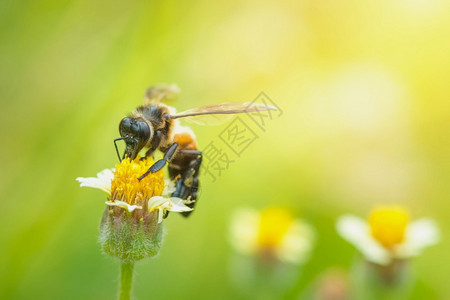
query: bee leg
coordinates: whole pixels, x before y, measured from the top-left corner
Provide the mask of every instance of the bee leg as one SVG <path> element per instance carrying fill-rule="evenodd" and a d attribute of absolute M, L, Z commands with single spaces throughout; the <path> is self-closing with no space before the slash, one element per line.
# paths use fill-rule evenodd
<path fill-rule="evenodd" d="M 172 158 L 178 146 L 178 143 L 173 143 L 170 147 L 165 153 L 163 159 L 161 159 L 154 163 L 148 170 L 148 171 L 138 178 L 139 181 L 146 177 L 149 173 L 154 173 L 162 169 Z"/>
<path fill-rule="evenodd" d="M 194 208 L 197 199 L 197 195 L 199 187 L 199 170 L 201 165 L 202 159 L 202 152 L 197 150 L 180 150 L 179 154 L 183 154 L 186 156 L 190 155 L 194 155 L 194 157 L 189 164 L 189 167 L 182 173 L 181 178 L 177 181 L 176 186 L 176 191 L 170 196 L 180 198 L 184 200 L 189 200 L 186 204 L 189 208 Z M 180 213 L 185 217 L 189 216 L 192 212 L 192 211 Z M 169 172 L 171 167 L 169 163 Z"/>

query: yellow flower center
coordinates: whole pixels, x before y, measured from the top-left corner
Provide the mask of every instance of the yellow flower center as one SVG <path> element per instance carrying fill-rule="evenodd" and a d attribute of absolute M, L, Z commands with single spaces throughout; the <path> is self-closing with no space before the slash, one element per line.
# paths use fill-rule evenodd
<path fill-rule="evenodd" d="M 395 245 L 401 243 L 404 239 L 406 228 L 409 222 L 409 214 L 407 210 L 400 206 L 381 206 L 373 209 L 369 216 L 368 220 L 370 227 L 372 236 L 387 248 L 391 248 Z"/>
<path fill-rule="evenodd" d="M 289 228 L 292 224 L 294 220 L 291 214 L 286 209 L 275 207 L 265 209 L 261 214 L 260 219 L 258 238 L 258 244 L 262 247 L 275 247 L 279 245 L 283 239 Z"/>
<path fill-rule="evenodd" d="M 150 157 L 141 160 L 139 156 L 137 158 L 131 161 L 129 158 L 125 159 L 120 163 L 115 166 L 114 178 L 111 183 L 111 201 L 118 200 L 126 202 L 131 205 L 139 205 L 143 206 L 151 197 L 161 195 L 164 189 L 164 173 L 161 171 L 149 174 L 140 181 L 139 182 L 138 177 L 144 174 L 154 163 L 153 159 Z"/>

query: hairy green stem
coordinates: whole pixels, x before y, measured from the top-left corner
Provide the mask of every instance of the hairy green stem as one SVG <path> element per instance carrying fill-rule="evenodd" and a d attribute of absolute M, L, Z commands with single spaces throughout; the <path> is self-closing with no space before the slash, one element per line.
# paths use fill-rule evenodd
<path fill-rule="evenodd" d="M 134 263 L 126 262 L 122 262 L 121 265 L 121 271 L 120 290 L 120 294 L 119 299 L 122 300 L 130 300 L 131 298 L 131 293 L 132 283 L 133 273 Z"/>

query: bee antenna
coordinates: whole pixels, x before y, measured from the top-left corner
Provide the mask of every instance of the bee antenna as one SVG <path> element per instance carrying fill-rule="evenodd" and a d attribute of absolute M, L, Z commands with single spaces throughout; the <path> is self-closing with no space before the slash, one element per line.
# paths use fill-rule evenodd
<path fill-rule="evenodd" d="M 119 152 L 116 142 L 121 140 L 125 139 L 124 137 L 120 137 L 115 139 L 114 138 L 114 143 L 117 155 L 119 159 L 119 162 L 121 162 L 121 158 Z"/>

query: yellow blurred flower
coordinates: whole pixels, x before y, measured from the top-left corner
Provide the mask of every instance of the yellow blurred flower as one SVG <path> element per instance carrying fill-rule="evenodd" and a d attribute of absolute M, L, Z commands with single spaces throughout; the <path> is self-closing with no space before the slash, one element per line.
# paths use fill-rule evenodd
<path fill-rule="evenodd" d="M 296 264 L 300 264 L 307 260 L 312 249 L 315 236 L 314 231 L 310 225 L 299 219 L 295 219 L 289 211 L 285 209 L 277 207 L 269 207 L 260 212 L 250 208 L 241 208 L 234 213 L 231 224 L 230 240 L 235 249 L 242 254 L 247 255 L 258 255 L 269 256 L 283 262 Z"/>
<path fill-rule="evenodd" d="M 173 183 L 169 180 L 164 180 L 164 173 L 161 171 L 150 174 L 139 181 L 138 177 L 146 172 L 154 162 L 152 158 L 141 159 L 138 156 L 135 160 L 124 159 L 121 163 L 117 164 L 115 169 L 106 169 L 97 174 L 97 177 L 84 178 L 79 176 L 77 179 L 81 186 L 85 186 L 100 189 L 104 191 L 109 195 L 109 199 L 105 203 L 109 206 L 114 206 L 122 208 L 131 213 L 136 210 L 148 210 L 149 212 L 158 211 L 158 222 L 160 223 L 166 211 L 182 212 L 193 210 L 184 204 L 184 200 L 177 198 L 166 198 L 160 196 L 170 194 L 173 190 Z"/>
<path fill-rule="evenodd" d="M 420 254 L 424 248 L 436 244 L 439 240 L 439 232 L 437 226 L 433 220 L 427 219 L 422 219 L 411 222 L 409 213 L 406 208 L 399 206 L 378 206 L 373 209 L 366 220 L 351 215 L 347 215 L 340 217 L 337 223 L 337 231 L 341 236 L 360 250 L 366 259 L 371 262 L 382 265 L 388 265 L 395 259 L 405 259 Z"/>
<path fill-rule="evenodd" d="M 406 229 L 410 221 L 409 213 L 402 206 L 393 206 L 389 207 L 381 206 L 372 210 L 369 216 L 368 221 L 372 236 L 386 248 L 391 248 L 403 242 L 405 237 Z"/>

